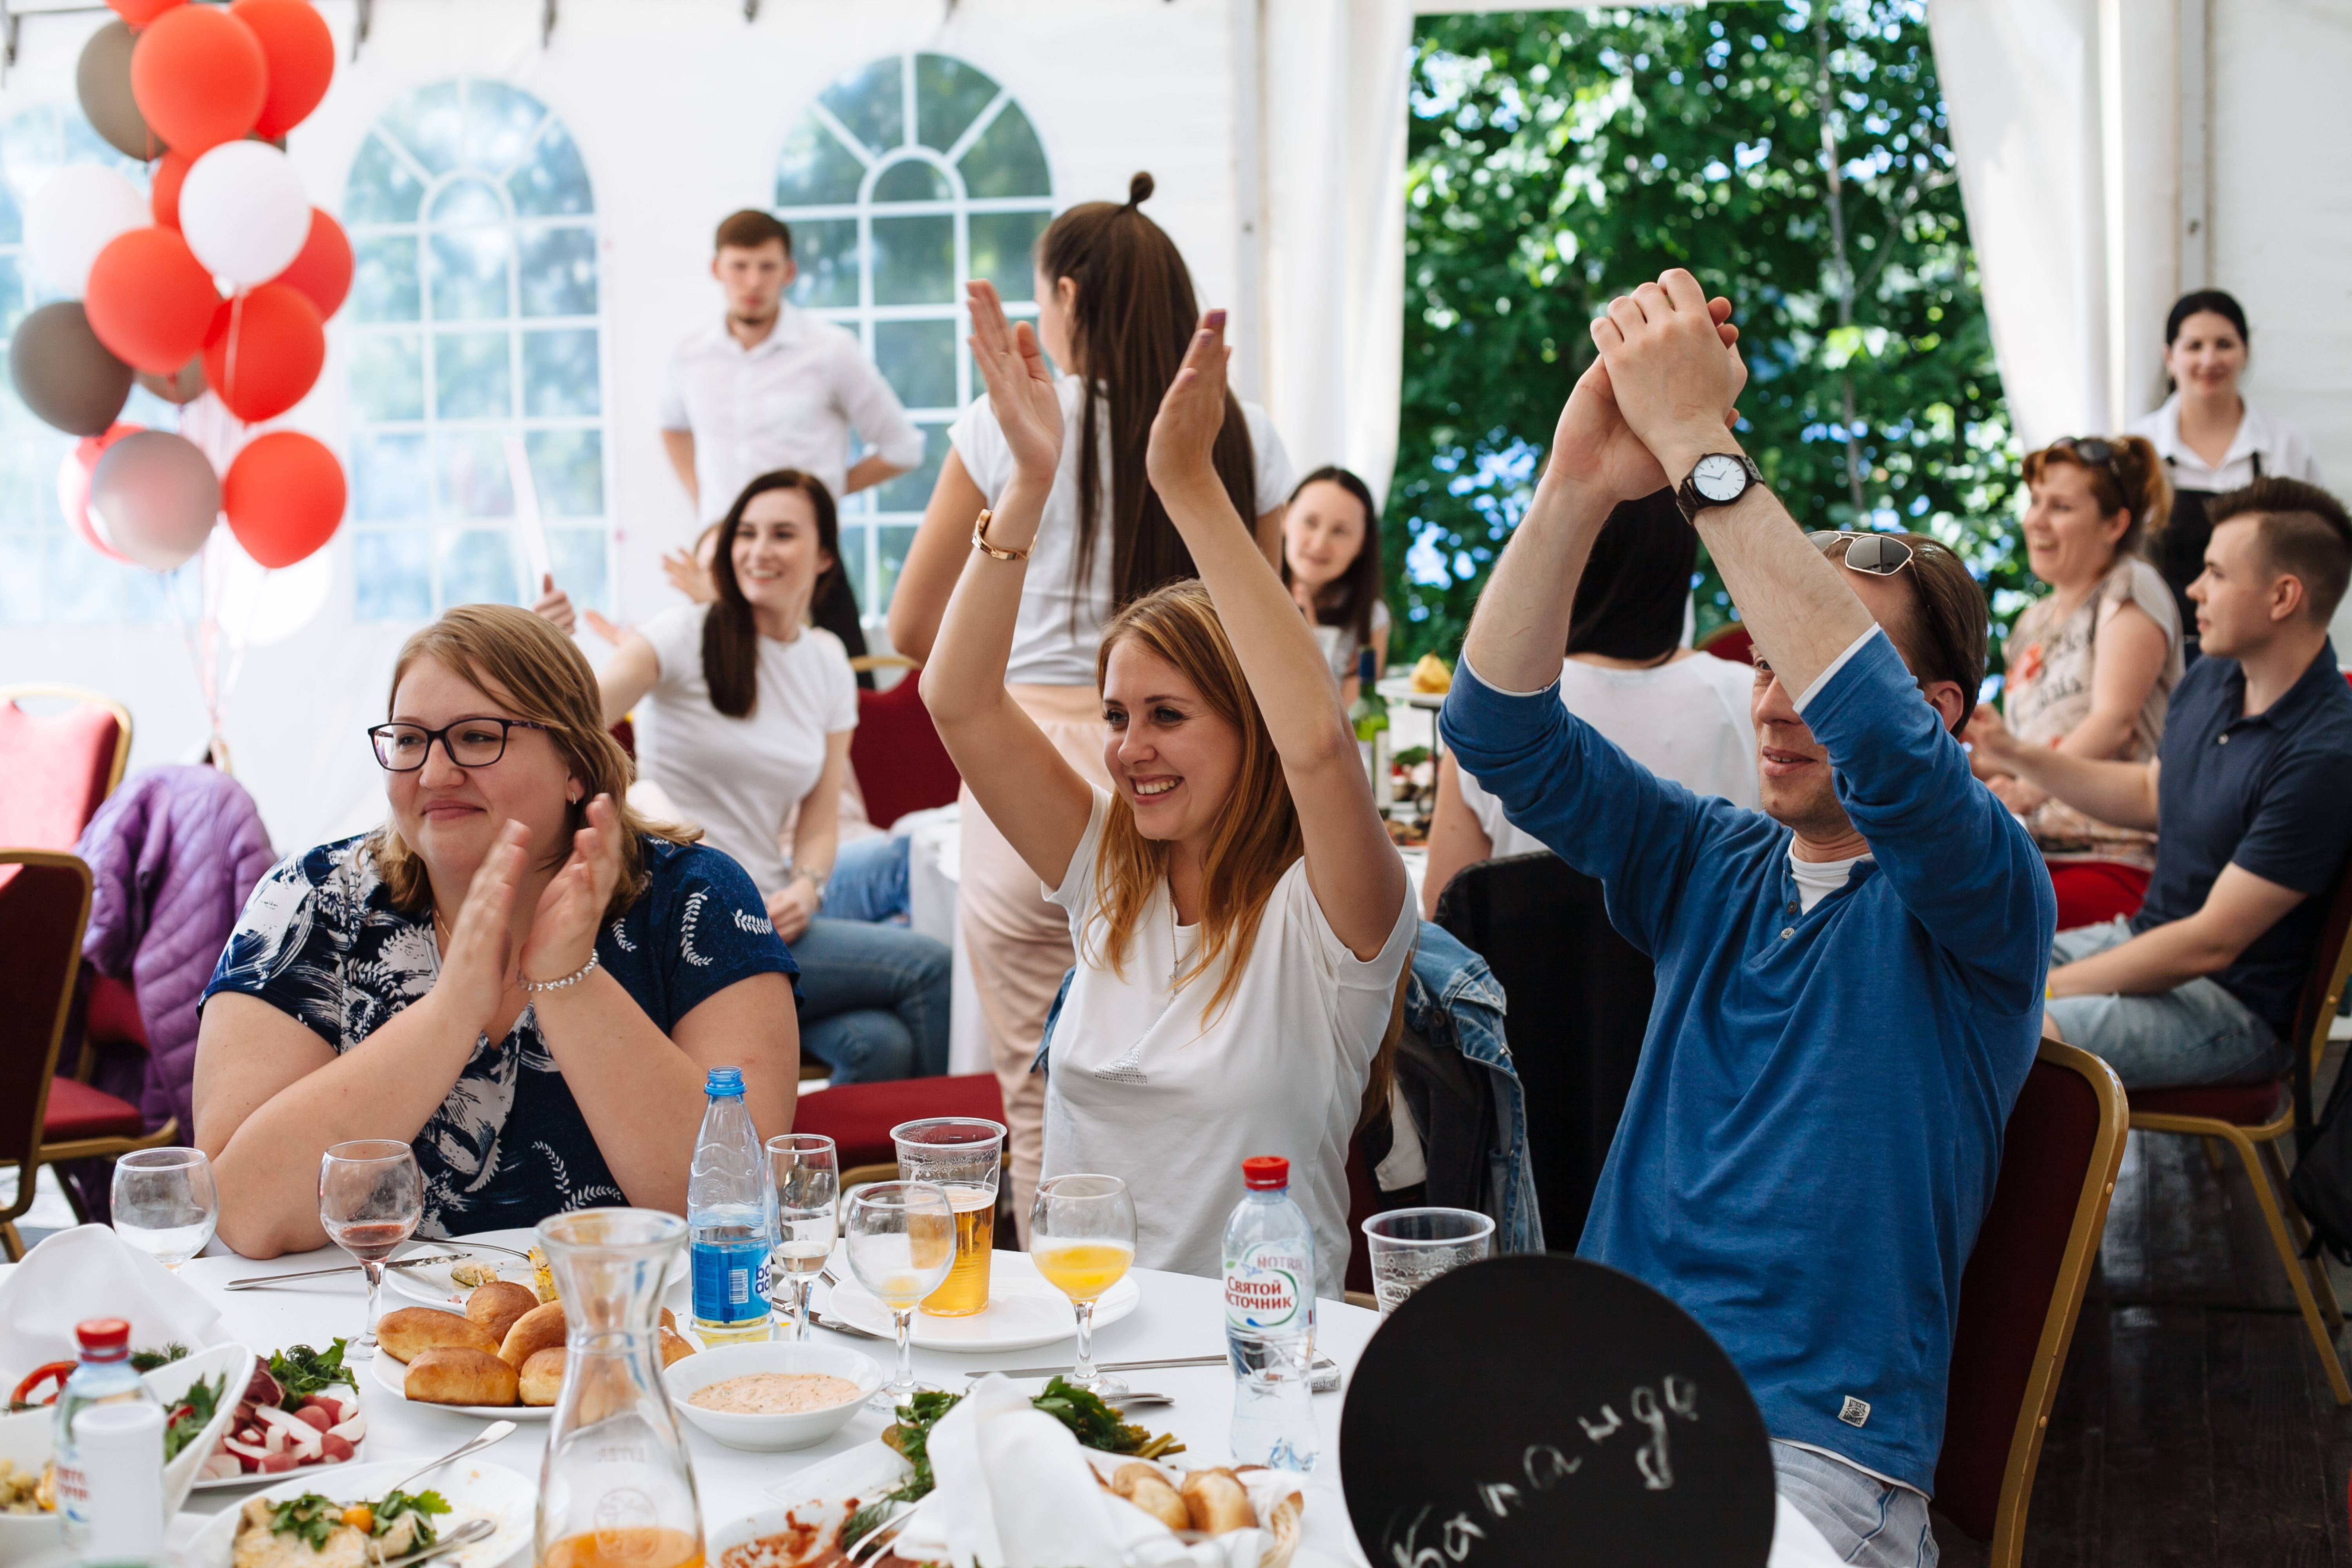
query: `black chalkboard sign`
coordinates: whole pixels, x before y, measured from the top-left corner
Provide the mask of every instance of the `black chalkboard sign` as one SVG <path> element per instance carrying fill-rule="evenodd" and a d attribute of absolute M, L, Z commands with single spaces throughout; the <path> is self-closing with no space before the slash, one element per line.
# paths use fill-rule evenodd
<path fill-rule="evenodd" d="M 1742 1377 L 1706 1331 L 1671 1300 L 1627 1274 L 1571 1257 L 1524 1255 L 1488 1259 L 1441 1276 L 1406 1300 L 1370 1340 L 1349 1384 L 1341 1424 L 1339 1467 L 1352 1523 L 1373 1568 L 1553 1568 L 1584 1563 L 1664 1568 L 1761 1568 L 1769 1557 L 1775 1519 L 1774 1477 L 1767 1433 Z"/>

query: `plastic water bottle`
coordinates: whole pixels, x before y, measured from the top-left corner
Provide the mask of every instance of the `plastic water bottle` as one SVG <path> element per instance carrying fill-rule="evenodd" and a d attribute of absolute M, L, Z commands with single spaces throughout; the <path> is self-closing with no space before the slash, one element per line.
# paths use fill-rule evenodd
<path fill-rule="evenodd" d="M 1319 1447 L 1312 1403 L 1315 1289 L 1314 1239 L 1307 1216 L 1287 1193 L 1288 1162 L 1281 1157 L 1258 1156 L 1241 1163 L 1248 1194 L 1230 1216 L 1223 1240 L 1226 1333 L 1234 1388 L 1230 1445 L 1235 1462 L 1297 1470 L 1313 1469 Z"/>
<path fill-rule="evenodd" d="M 706 1079 L 707 1108 L 698 1137 L 688 1193 L 693 1327 L 707 1344 L 769 1337 L 768 1278 L 772 1209 L 762 1145 L 745 1104 L 740 1069 L 723 1066 L 710 1069 Z"/>
<path fill-rule="evenodd" d="M 120 1512 L 125 1500 L 119 1488 L 104 1483 L 116 1470 L 112 1448 L 93 1448 L 84 1441 L 85 1413 L 117 1405 L 152 1412 L 155 1519 L 134 1521 L 142 1527 L 151 1523 L 160 1542 L 163 1407 L 129 1361 L 130 1323 L 121 1319 L 96 1319 L 76 1325 L 80 1362 L 57 1399 L 53 1438 L 58 1511 L 66 1547 L 79 1554 L 94 1546 L 101 1518 L 110 1510 Z"/>

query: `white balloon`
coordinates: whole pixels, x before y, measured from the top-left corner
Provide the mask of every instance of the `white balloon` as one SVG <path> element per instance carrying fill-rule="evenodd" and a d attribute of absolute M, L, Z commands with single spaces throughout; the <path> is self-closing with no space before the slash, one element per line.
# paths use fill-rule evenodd
<path fill-rule="evenodd" d="M 313 622 L 324 608 L 336 582 L 332 550 L 323 548 L 289 567 L 272 570 L 260 566 L 238 544 L 229 528 L 215 529 L 205 547 L 205 584 L 213 617 L 233 648 L 267 647 L 288 639 Z"/>
<path fill-rule="evenodd" d="M 308 237 L 311 210 L 299 174 L 285 153 L 262 142 L 236 141 L 216 146 L 194 161 L 181 189 L 179 210 L 181 232 L 198 260 L 211 272 L 248 287 L 271 280 L 293 262 Z"/>
<path fill-rule="evenodd" d="M 89 268 L 100 251 L 112 239 L 131 229 L 148 226 L 152 222 L 147 197 L 122 173 L 96 164 L 75 164 L 58 169 L 31 196 L 26 215 L 25 243 L 36 268 L 53 287 L 74 299 L 83 295 Z"/>

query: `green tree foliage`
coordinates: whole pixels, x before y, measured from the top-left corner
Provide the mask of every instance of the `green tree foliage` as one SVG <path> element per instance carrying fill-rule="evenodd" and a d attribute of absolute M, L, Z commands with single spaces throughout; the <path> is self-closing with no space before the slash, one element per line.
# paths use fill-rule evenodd
<path fill-rule="evenodd" d="M 1752 376 L 1741 402 L 1741 440 L 1804 527 L 1910 528 L 1945 540 L 1986 584 L 2001 623 L 2021 607 L 2024 571 L 2013 518 L 2018 466 L 1987 329 L 1921 4 L 1916 0 L 1759 0 L 1750 3 L 1424 18 L 1412 67 L 1402 444 L 1383 541 L 1401 655 L 1455 652 L 1478 591 L 1526 505 L 1561 403 L 1593 354 L 1587 324 L 1612 297 L 1678 265 L 1734 300 Z M 1706 563 L 1697 609 L 1702 635 L 1734 614 Z"/>

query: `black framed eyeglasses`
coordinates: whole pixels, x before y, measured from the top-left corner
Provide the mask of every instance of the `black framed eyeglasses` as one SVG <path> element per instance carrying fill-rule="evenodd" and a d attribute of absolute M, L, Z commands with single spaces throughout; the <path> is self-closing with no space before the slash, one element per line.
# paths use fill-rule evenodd
<path fill-rule="evenodd" d="M 486 716 L 460 720 L 437 730 L 407 723 L 385 723 L 367 731 L 379 763 L 386 771 L 399 773 L 416 771 L 425 764 L 433 743 L 439 741 L 452 763 L 460 768 L 485 768 L 501 760 L 510 731 L 517 728 L 547 731 L 550 726 L 531 721 Z"/>
<path fill-rule="evenodd" d="M 1844 547 L 1840 562 L 1849 569 L 1874 576 L 1891 576 L 1910 564 L 1916 552 L 1909 542 L 1895 535 L 1864 531 L 1841 530 L 1809 531 L 1804 537 L 1826 554 L 1843 541 Z"/>

